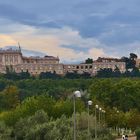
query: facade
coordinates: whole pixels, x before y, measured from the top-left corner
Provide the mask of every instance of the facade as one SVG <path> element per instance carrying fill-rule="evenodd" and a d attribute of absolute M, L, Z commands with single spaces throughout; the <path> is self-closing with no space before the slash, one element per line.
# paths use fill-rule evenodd
<path fill-rule="evenodd" d="M 85 72 L 92 74 L 93 70 L 93 64 L 65 64 L 64 67 L 64 73 L 66 74 L 68 72 L 72 73 L 75 72 L 79 74 L 81 74 Z"/>
<path fill-rule="evenodd" d="M 97 73 L 100 69 L 109 68 L 113 70 L 113 71 L 117 68 L 115 67 L 119 68 L 120 72 L 123 73 L 126 71 L 126 66 L 125 62 L 113 61 L 108 60 L 110 61 L 108 61 L 104 59 L 106 58 L 102 59 L 105 61 L 95 61 L 91 64 L 86 64 L 70 65 L 64 65 L 64 70 L 65 74 L 67 72 L 76 72 L 80 74 L 84 73 L 85 72 L 90 73 L 92 75 L 96 75 Z"/>
<path fill-rule="evenodd" d="M 116 67 L 121 71 L 119 72 L 124 73 L 126 70 L 126 66 L 125 62 L 93 62 L 93 74 L 96 75 L 99 70 L 102 69 L 108 68 L 113 70 L 113 72 L 116 68 Z"/>
<path fill-rule="evenodd" d="M 11 70 L 16 72 L 17 73 L 29 71 L 28 72 L 33 75 L 37 75 L 41 73 L 42 72 L 52 72 L 52 74 L 55 70 L 56 74 L 63 74 L 63 64 L 61 64 L 59 63 L 59 59 L 60 58 L 51 56 L 37 57 L 26 57 L 22 56 L 21 50 L 20 48 L 17 50 L 10 49 L 4 50 L 0 50 L 0 73 L 6 73 L 6 70 L 7 68 Z"/>
<path fill-rule="evenodd" d="M 123 74 L 124 71 L 125 73 L 125 63 L 120 61 L 119 59 L 113 58 L 99 58 L 91 64 L 84 64 L 86 63 L 78 64 L 63 64 L 59 63 L 59 58 L 57 57 L 52 56 L 36 57 L 27 57 L 23 56 L 21 51 L 20 46 L 18 50 L 9 49 L 5 50 L 0 49 L 0 73 L 6 73 L 7 69 L 14 71 L 17 73 L 23 72 L 27 72 L 27 71 L 32 75 L 38 75 L 42 72 L 48 72 L 55 73 L 60 75 L 64 75 L 68 72 L 75 72 L 81 74 L 87 72 L 85 73 L 89 73 L 92 75 L 96 75 L 99 70 L 102 69 L 107 68 L 111 68 L 113 71 L 117 66 Z"/>
<path fill-rule="evenodd" d="M 124 73 L 126 70 L 126 66 L 125 62 L 122 62 L 121 59 L 115 58 L 103 58 L 99 57 L 96 61 L 93 62 L 93 73 L 96 74 L 97 74 L 97 72 L 101 69 L 103 69 L 108 68 L 113 70 L 114 71 L 117 67 L 119 69 L 121 73 Z"/>

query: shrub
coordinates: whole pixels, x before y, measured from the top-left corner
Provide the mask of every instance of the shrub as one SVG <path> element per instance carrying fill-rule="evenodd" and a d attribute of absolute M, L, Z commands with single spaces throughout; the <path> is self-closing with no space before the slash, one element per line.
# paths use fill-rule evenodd
<path fill-rule="evenodd" d="M 140 140 L 140 128 L 137 128 L 135 132 L 137 137 L 137 140 Z"/>

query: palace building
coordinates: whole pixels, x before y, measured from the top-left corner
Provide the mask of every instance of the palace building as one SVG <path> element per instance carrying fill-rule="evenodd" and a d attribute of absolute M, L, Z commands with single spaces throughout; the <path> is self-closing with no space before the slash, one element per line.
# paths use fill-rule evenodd
<path fill-rule="evenodd" d="M 99 57 L 95 62 L 94 60 L 92 64 L 86 64 L 84 63 L 76 65 L 75 64 L 73 65 L 64 65 L 64 70 L 65 74 L 67 72 L 76 72 L 80 74 L 85 73 L 83 72 L 89 73 L 94 76 L 95 75 L 96 75 L 99 70 L 102 69 L 108 68 L 113 70 L 113 72 L 116 68 L 116 67 L 121 71 L 119 72 L 124 73 L 126 70 L 126 66 L 125 62 L 121 62 L 121 60 L 120 59 L 112 58 L 101 58 Z"/>
<path fill-rule="evenodd" d="M 1 48 L 0 53 L 0 72 L 2 73 L 6 73 L 6 70 L 7 68 L 11 70 L 11 71 L 15 71 L 17 73 L 24 72 L 28 71 L 30 74 L 35 75 L 40 74 L 42 72 L 56 72 L 56 74 L 63 74 L 63 64 L 60 64 L 59 62 L 59 58 L 57 57 L 52 56 L 36 57 L 24 57 L 22 54 L 20 47 L 18 48 L 20 49 L 16 50 L 11 49 L 3 50 Z"/>
<path fill-rule="evenodd" d="M 85 73 L 89 73 L 92 75 L 96 75 L 99 70 L 102 69 L 107 68 L 111 68 L 113 71 L 116 67 L 119 68 L 122 73 L 126 71 L 125 63 L 120 61 L 119 59 L 111 58 L 99 58 L 91 64 L 87 64 L 83 63 L 79 64 L 65 64 L 59 63 L 59 59 L 58 57 L 50 56 L 38 57 L 40 56 L 32 57 L 26 57 L 22 55 L 21 48 L 19 47 L 20 48 L 16 50 L 12 49 L 8 49 L 6 50 L 0 49 L 0 73 L 6 73 L 7 71 L 7 69 L 14 72 L 19 73 L 23 71 L 23 72 L 27 72 L 27 71 L 32 75 L 38 75 L 42 72 L 48 72 L 55 73 L 60 75 L 64 75 L 68 72 L 76 72 L 80 74 Z"/>

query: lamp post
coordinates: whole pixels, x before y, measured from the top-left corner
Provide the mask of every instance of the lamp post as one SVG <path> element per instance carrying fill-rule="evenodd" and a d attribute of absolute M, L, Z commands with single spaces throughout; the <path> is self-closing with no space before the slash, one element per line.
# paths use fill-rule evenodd
<path fill-rule="evenodd" d="M 97 138 L 97 109 L 100 107 L 97 105 L 95 105 L 95 138 Z"/>
<path fill-rule="evenodd" d="M 107 111 L 103 110 L 102 111 L 102 117 L 103 123 L 105 126 L 105 112 Z"/>
<path fill-rule="evenodd" d="M 90 140 L 90 133 L 89 120 L 89 108 L 92 104 L 93 103 L 90 99 L 88 102 L 88 136 Z"/>
<path fill-rule="evenodd" d="M 74 140 L 76 140 L 76 109 L 75 108 L 76 98 L 80 98 L 81 96 L 81 92 L 79 91 L 75 91 L 73 96 L 73 100 L 74 108 L 73 107 L 74 111 L 74 125 L 73 136 Z"/>
<path fill-rule="evenodd" d="M 102 108 L 99 108 L 99 129 L 100 127 L 101 121 L 101 117 L 102 113 L 101 115 L 102 111 Z"/>
<path fill-rule="evenodd" d="M 118 135 L 119 137 L 119 126 L 117 121 L 117 126 L 116 127 Z M 118 116 L 119 118 L 119 110 L 117 110 L 117 116 L 118 120 L 119 120 Z"/>

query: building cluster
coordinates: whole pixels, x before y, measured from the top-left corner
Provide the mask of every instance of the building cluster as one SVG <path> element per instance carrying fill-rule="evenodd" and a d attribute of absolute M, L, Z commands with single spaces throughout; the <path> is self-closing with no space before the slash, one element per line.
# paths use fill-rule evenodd
<path fill-rule="evenodd" d="M 121 62 L 121 60 L 120 59 L 112 58 L 99 58 L 91 64 L 82 63 L 80 64 L 65 64 L 59 63 L 59 58 L 57 57 L 52 56 L 36 57 L 27 57 L 23 56 L 21 51 L 20 46 L 18 50 L 9 49 L 5 50 L 0 49 L 0 73 L 6 73 L 7 71 L 7 69 L 13 71 L 17 72 L 15 73 L 27 72 L 27 71 L 32 75 L 38 75 L 42 72 L 48 72 L 55 73 L 60 75 L 64 75 L 68 72 L 76 72 L 80 74 L 85 73 L 89 73 L 92 75 L 96 75 L 97 73 L 100 69 L 109 68 L 115 71 L 116 67 L 123 73 L 126 71 L 126 66 L 125 62 Z"/>

